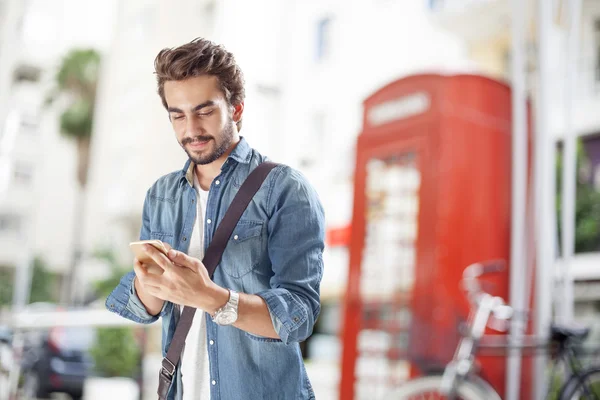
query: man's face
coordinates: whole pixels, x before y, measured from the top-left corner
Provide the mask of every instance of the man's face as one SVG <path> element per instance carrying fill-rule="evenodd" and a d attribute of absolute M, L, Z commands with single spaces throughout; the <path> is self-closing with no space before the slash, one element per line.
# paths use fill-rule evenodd
<path fill-rule="evenodd" d="M 164 91 L 170 119 L 178 141 L 191 160 L 197 164 L 203 165 L 211 163 L 223 156 L 238 138 L 238 134 L 233 118 L 240 119 L 243 106 L 234 108 L 229 106 L 223 93 L 219 87 L 218 80 L 215 76 L 206 75 L 192 78 L 181 81 L 167 81 L 164 85 Z"/>

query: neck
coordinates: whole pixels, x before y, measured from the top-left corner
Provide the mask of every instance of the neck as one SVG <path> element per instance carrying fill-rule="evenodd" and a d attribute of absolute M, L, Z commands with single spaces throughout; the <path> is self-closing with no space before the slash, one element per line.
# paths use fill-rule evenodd
<path fill-rule="evenodd" d="M 220 157 L 216 160 L 209 164 L 201 165 L 197 164 L 195 167 L 195 173 L 202 189 L 205 190 L 209 190 L 211 184 L 215 177 L 219 175 L 221 171 L 222 166 L 233 150 L 236 147 L 240 140 L 239 136 L 236 136 L 227 151 Z"/>

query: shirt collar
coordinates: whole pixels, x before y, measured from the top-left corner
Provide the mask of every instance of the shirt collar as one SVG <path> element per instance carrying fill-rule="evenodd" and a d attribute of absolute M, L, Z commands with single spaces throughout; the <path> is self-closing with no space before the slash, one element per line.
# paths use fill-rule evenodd
<path fill-rule="evenodd" d="M 230 154 L 225 162 L 222 167 L 222 170 L 229 162 L 229 158 L 239 163 L 249 163 L 251 158 L 251 148 L 245 138 L 241 136 L 240 140 L 236 146 Z M 189 158 L 185 164 L 182 170 L 182 177 L 184 177 L 189 185 L 193 188 L 194 180 L 194 170 L 195 164 Z"/>

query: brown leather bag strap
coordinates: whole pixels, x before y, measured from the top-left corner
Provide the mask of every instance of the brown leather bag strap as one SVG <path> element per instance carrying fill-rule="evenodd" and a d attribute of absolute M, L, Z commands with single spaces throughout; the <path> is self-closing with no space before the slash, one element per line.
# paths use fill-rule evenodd
<path fill-rule="evenodd" d="M 238 221 L 252 199 L 272 169 L 280 164 L 269 162 L 263 162 L 252 171 L 240 188 L 219 225 L 204 255 L 203 262 L 212 280 L 212 278 L 232 233 Z M 187 335 L 191 327 L 196 308 L 185 306 L 176 328 L 166 356 L 162 361 L 162 365 L 159 374 L 159 386 L 158 390 L 159 400 L 166 400 L 176 367 L 180 359 Z"/>

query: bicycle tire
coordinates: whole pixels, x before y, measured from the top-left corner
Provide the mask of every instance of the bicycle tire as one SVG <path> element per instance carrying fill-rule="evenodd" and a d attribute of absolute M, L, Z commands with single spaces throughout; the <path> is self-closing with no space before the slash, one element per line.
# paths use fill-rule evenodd
<path fill-rule="evenodd" d="M 424 377 L 412 380 L 403 385 L 395 391 L 393 396 L 388 398 L 391 400 L 413 400 L 428 399 L 437 393 L 439 394 L 439 390 L 442 382 L 442 375 L 438 376 L 432 376 Z M 475 380 L 469 380 L 462 382 L 458 388 L 457 395 L 460 400 L 502 400 L 492 387 L 479 378 Z"/>
<path fill-rule="evenodd" d="M 594 385 L 594 392 L 599 400 L 600 398 L 600 367 L 595 367 L 588 369 L 577 375 L 572 376 L 563 387 L 560 392 L 561 394 L 559 397 L 560 400 L 570 400 L 574 398 L 579 399 L 578 395 L 583 389 L 585 385 Z"/>

